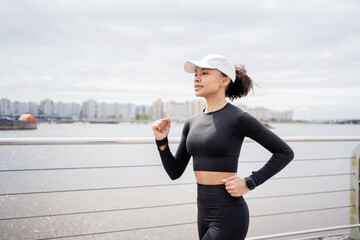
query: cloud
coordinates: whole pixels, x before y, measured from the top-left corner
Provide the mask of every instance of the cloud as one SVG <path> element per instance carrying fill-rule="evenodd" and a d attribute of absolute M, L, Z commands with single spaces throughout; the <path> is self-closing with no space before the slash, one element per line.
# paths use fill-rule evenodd
<path fill-rule="evenodd" d="M 165 99 L 193 99 L 192 76 L 183 72 L 183 61 L 190 59 L 199 59 L 208 53 L 220 53 L 228 56 L 236 63 L 245 65 L 249 74 L 260 87 L 257 91 L 262 95 L 240 99 L 251 104 L 266 105 L 270 108 L 284 108 L 299 109 L 335 101 L 339 105 L 360 107 L 355 100 L 359 99 L 359 90 L 360 36 L 359 30 L 360 24 L 360 3 L 353 1 L 267 1 L 170 1 L 161 0 L 117 1 L 113 0 L 95 1 L 51 1 L 29 0 L 18 1 L 2 0 L 0 11 L 0 96 L 17 100 L 25 95 L 30 100 L 39 100 L 46 96 L 71 101 L 91 97 L 95 99 L 106 99 L 119 102 L 137 102 L 150 103 L 159 97 Z M 287 100 L 291 97 L 297 100 Z"/>

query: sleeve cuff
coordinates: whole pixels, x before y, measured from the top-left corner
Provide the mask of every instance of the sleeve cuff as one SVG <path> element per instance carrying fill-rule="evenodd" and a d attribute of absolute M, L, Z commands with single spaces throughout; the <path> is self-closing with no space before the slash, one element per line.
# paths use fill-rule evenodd
<path fill-rule="evenodd" d="M 160 147 L 164 145 L 168 144 L 168 139 L 166 136 L 165 138 L 161 140 L 157 140 L 155 137 L 155 140 L 157 147 Z"/>

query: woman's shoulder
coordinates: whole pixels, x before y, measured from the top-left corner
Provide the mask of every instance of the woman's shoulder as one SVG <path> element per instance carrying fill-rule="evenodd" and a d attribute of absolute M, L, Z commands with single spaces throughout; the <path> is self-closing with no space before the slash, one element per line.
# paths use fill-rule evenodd
<path fill-rule="evenodd" d="M 252 118 L 252 116 L 248 113 L 244 111 L 239 107 L 232 104 L 229 104 L 229 108 L 228 115 L 232 116 L 234 118 L 239 121 L 242 120 L 247 120 L 248 118 Z"/>
<path fill-rule="evenodd" d="M 255 126 L 259 125 L 259 120 L 247 112 L 244 111 L 238 107 L 234 105 L 231 105 L 231 106 L 226 117 L 230 119 L 231 119 L 232 125 L 236 127 L 234 128 L 238 128 L 240 127 L 245 130 L 248 128 L 252 128 Z"/>

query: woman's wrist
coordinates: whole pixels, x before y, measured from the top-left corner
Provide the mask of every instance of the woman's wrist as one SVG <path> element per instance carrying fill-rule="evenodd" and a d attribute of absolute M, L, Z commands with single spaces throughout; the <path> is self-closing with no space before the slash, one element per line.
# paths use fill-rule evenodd
<path fill-rule="evenodd" d="M 168 143 L 168 139 L 166 136 L 165 138 L 161 140 L 157 140 L 155 137 L 155 141 L 157 146 L 160 150 L 164 150 L 166 146 Z"/>
<path fill-rule="evenodd" d="M 256 185 L 254 180 L 250 177 L 245 177 L 246 184 L 249 189 L 250 190 L 251 190 L 255 189 Z"/>

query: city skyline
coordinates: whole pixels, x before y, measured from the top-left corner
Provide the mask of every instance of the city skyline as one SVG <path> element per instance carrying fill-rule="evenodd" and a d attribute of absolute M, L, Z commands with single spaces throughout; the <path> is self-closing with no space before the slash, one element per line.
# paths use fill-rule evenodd
<path fill-rule="evenodd" d="M 13 103 L 18 102 L 28 104 L 26 103 L 31 103 L 39 105 L 44 101 L 50 101 L 54 103 L 71 104 L 76 104 L 81 107 L 85 102 L 93 101 L 99 104 L 105 104 L 112 105 L 110 104 L 126 105 L 128 104 L 133 105 L 136 107 L 153 107 L 156 101 L 162 101 L 165 105 L 172 102 L 175 103 L 180 104 L 197 101 L 203 102 L 202 106 L 205 108 L 206 107 L 206 103 L 205 99 L 201 98 L 186 99 L 181 101 L 177 101 L 173 99 L 166 100 L 159 98 L 151 102 L 144 103 L 128 102 L 118 102 L 114 101 L 110 102 L 101 101 L 94 99 L 85 99 L 81 101 L 68 101 L 54 100 L 49 98 L 43 99 L 39 101 L 26 101 L 14 100 L 7 98 L 1 98 L 0 96 L 0 101 L 4 99 L 8 100 Z M 360 119 L 358 118 L 322 118 L 314 119 L 298 118 L 295 112 L 291 109 L 283 109 L 279 110 L 270 108 L 265 105 L 251 106 L 247 105 L 242 102 L 236 101 L 230 102 L 232 101 L 226 100 L 236 106 L 242 106 L 243 109 L 247 109 L 253 113 L 258 109 L 264 109 L 268 110 L 272 112 L 292 112 L 292 120 L 307 121 L 315 121 L 338 120 L 349 120 Z"/>
<path fill-rule="evenodd" d="M 359 67 L 360 57 L 360 1 L 340 1 L 310 0 L 305 2 L 300 0 L 288 1 L 279 0 L 239 1 L 232 0 L 203 2 L 199 1 L 170 1 L 158 0 L 120 1 L 108 0 L 87 2 L 86 7 L 79 3 L 67 0 L 61 1 L 21 0 L 17 1 L 1 0 L 0 21 L 3 31 L 0 41 L 0 97 L 22 101 L 40 101 L 47 98 L 57 101 L 76 102 L 92 99 L 102 102 L 131 102 L 137 104 L 146 104 L 160 98 L 166 101 L 174 100 L 179 102 L 196 99 L 193 87 L 193 75 L 184 72 L 183 65 L 186 60 L 198 60 L 210 52 L 228 56 L 236 64 L 244 64 L 250 77 L 255 81 L 254 93 L 233 102 L 237 104 L 244 104 L 250 107 L 262 106 L 279 111 L 290 110 L 294 112 L 294 119 L 314 120 L 319 119 L 360 119 L 360 71 Z"/>
<path fill-rule="evenodd" d="M 59 119 L 63 118 L 77 120 L 81 119 L 84 120 L 123 120 L 150 119 L 154 120 L 167 117 L 177 120 L 183 121 L 203 111 L 206 107 L 206 102 L 201 100 L 191 100 L 183 102 L 170 101 L 164 102 L 159 98 L 150 105 L 137 105 L 133 103 L 119 103 L 115 102 L 111 103 L 98 102 L 93 99 L 86 100 L 81 103 L 54 101 L 50 99 L 44 99 L 38 103 L 31 101 L 27 102 L 11 101 L 6 98 L 0 98 L 0 116 L 19 116 L 23 114 L 32 114 L 41 118 L 55 118 Z M 291 110 L 283 111 L 275 111 L 262 106 L 253 108 L 247 106 L 243 104 L 233 104 L 237 107 L 259 119 L 265 121 L 293 121 L 293 113 Z"/>

